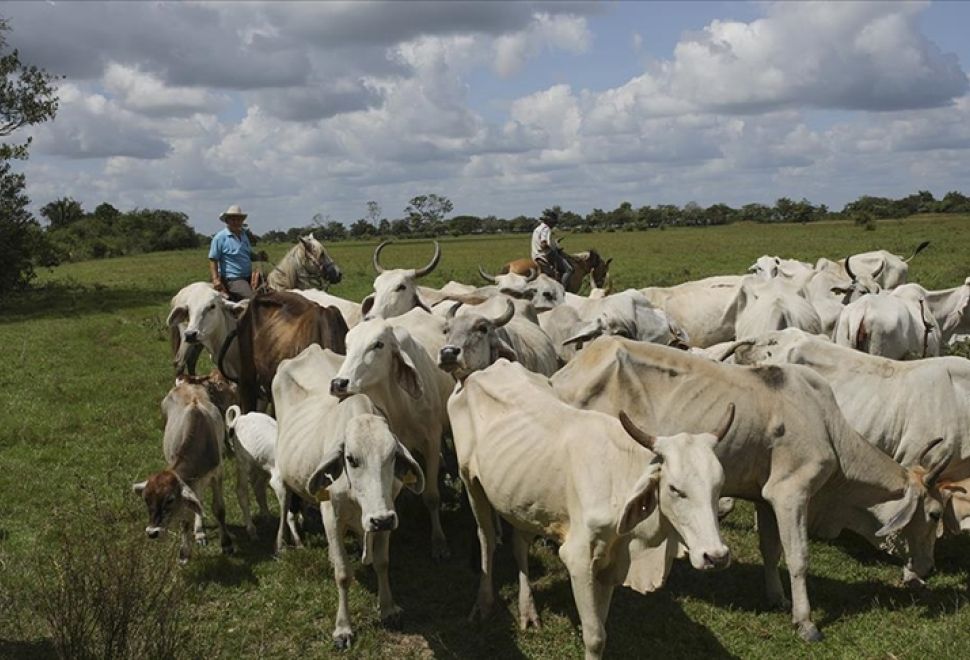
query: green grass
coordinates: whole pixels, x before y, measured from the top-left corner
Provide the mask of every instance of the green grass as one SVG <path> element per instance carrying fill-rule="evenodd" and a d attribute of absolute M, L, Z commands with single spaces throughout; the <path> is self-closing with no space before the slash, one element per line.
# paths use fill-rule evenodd
<path fill-rule="evenodd" d="M 53 652 L 45 625 L 31 613 L 30 598 L 48 568 L 59 531 L 84 539 L 97 533 L 102 522 L 90 513 L 92 500 L 117 517 L 121 530 L 140 538 L 145 524 L 142 504 L 129 492 L 131 483 L 162 467 L 160 403 L 172 380 L 165 319 L 169 299 L 184 283 L 207 278 L 204 249 L 72 264 L 41 274 L 36 291 L 8 302 L 0 312 L 0 342 L 5 360 L 0 382 L 0 657 L 49 657 Z M 655 651 L 667 657 L 956 657 L 970 645 L 970 613 L 966 606 L 970 540 L 946 538 L 938 544 L 938 572 L 922 592 L 900 587 L 900 567 L 850 538 L 836 544 L 812 543 L 810 588 L 815 619 L 828 637 L 822 644 L 808 647 L 792 631 L 787 613 L 766 611 L 751 507 L 744 505 L 723 526 L 736 561 L 726 573 L 701 574 L 678 562 L 666 590 L 645 596 L 618 589 L 609 618 L 607 652 L 611 657 L 643 657 Z M 477 592 L 475 527 L 468 511 L 452 507 L 442 514 L 454 559 L 438 566 L 428 559 L 428 519 L 417 499 L 401 497 L 402 526 L 392 539 L 391 580 L 397 602 L 406 610 L 402 631 L 388 631 L 379 626 L 373 571 L 358 564 L 350 601 L 358 639 L 350 657 L 581 657 L 582 643 L 567 577 L 554 553 L 537 545 L 531 554 L 536 597 L 544 629 L 519 633 L 515 624 L 515 572 L 508 546 L 497 557 L 501 603 L 489 623 L 470 625 L 464 621 Z M 879 222 L 874 232 L 845 223 L 773 226 L 742 224 L 723 227 L 568 235 L 563 246 L 572 251 L 594 247 L 613 260 L 614 281 L 619 288 L 670 284 L 717 274 L 741 272 L 763 253 L 811 260 L 882 248 L 907 256 L 922 239 L 933 245 L 911 263 L 910 278 L 932 289 L 959 285 L 969 273 L 970 217 L 938 216 Z M 196 635 L 194 657 L 324 657 L 332 654 L 330 639 L 337 598 L 321 529 L 311 525 L 308 549 L 274 561 L 269 552 L 276 521 L 260 520 L 261 541 L 249 542 L 241 525 L 229 468 L 226 499 L 240 554 L 224 559 L 215 543 L 200 550 L 181 574 Z M 443 239 L 441 266 L 426 279 L 432 286 L 453 279 L 475 283 L 479 263 L 491 271 L 528 250 L 528 235 Z M 344 271 L 345 281 L 330 291 L 358 301 L 371 290 L 373 241 L 333 244 L 331 252 Z M 384 250 L 384 265 L 417 266 L 431 258 L 431 243 L 403 241 Z M 171 561 L 173 540 L 144 547 L 159 561 Z M 268 246 L 272 260 L 279 260 L 287 246 Z"/>

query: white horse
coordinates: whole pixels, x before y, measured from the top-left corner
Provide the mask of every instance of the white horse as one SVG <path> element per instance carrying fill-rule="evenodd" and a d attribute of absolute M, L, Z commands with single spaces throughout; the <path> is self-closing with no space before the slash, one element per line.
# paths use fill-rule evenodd
<path fill-rule="evenodd" d="M 292 247 L 268 275 L 266 285 L 270 290 L 279 291 L 294 289 L 326 288 L 331 283 L 336 284 L 342 280 L 342 272 L 319 241 L 309 232 L 306 236 L 299 237 L 297 244 Z"/>

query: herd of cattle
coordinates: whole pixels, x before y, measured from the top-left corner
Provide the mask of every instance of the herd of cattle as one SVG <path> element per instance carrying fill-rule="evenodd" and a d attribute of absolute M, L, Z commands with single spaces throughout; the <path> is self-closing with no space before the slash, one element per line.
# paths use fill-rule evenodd
<path fill-rule="evenodd" d="M 969 332 L 970 280 L 955 289 L 934 292 L 907 281 L 908 261 L 882 250 L 813 264 L 772 257 L 760 257 L 747 275 L 725 275 L 668 287 L 572 295 L 544 274 L 490 276 L 485 287 L 452 282 L 440 288 L 420 286 L 420 278 L 434 270 L 442 254 L 437 243 L 432 261 L 420 269 L 386 269 L 380 264 L 381 244 L 373 255 L 374 291 L 360 304 L 314 288 L 262 293 L 251 300 L 232 303 L 206 283 L 190 284 L 175 295 L 169 319 L 178 378 L 163 402 L 166 469 L 134 487 L 149 506 L 148 537 L 157 538 L 167 525 L 181 526 L 180 562 L 188 560 L 195 541 L 204 542 L 202 491 L 210 484 L 224 552 L 233 551 L 222 496 L 222 453 L 228 436 L 238 471 L 237 493 L 246 529 L 255 535 L 247 491 L 251 486 L 265 515 L 267 484 L 279 500 L 280 520 L 275 549 L 300 545 L 300 502 L 319 504 L 340 595 L 333 637 L 338 647 L 348 647 L 354 637 L 346 592 L 352 575 L 342 539 L 350 529 L 362 538 L 363 562 L 376 570 L 382 622 L 400 616 L 388 582 L 388 536 L 399 524 L 393 501 L 402 487 L 421 495 L 431 517 L 430 555 L 435 561 L 449 557 L 449 545 L 439 519 L 439 471 L 444 453 L 454 458 L 478 527 L 482 577 L 471 617 L 486 617 L 493 606 L 493 556 L 503 520 L 512 528 L 512 550 L 519 569 L 519 626 L 539 625 L 528 576 L 528 546 L 537 535 L 553 541 L 569 574 L 587 657 L 601 657 L 612 590 L 621 583 L 643 593 L 661 588 L 678 555 L 700 570 L 724 569 L 731 561 L 717 524 L 737 497 L 755 503 L 768 600 L 790 611 L 801 638 L 817 641 L 806 584 L 810 535 L 832 539 L 847 528 L 876 544 L 888 541 L 905 556 L 904 582 L 920 585 L 933 568 L 937 537 L 970 529 L 970 363 L 959 357 L 937 357 L 951 337 Z M 339 280 L 339 270 L 311 236 L 293 248 Z M 220 367 L 209 376 L 191 376 L 203 348 Z M 790 575 L 790 606 L 777 569 L 783 551 Z"/>

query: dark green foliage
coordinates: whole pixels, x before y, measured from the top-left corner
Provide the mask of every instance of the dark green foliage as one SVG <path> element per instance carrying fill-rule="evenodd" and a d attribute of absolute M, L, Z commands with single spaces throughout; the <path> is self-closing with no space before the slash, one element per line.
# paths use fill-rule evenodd
<path fill-rule="evenodd" d="M 101 204 L 93 214 L 85 214 L 62 225 L 48 229 L 48 235 L 63 259 L 69 261 L 75 261 L 195 247 L 202 245 L 202 238 L 188 225 L 188 216 L 184 213 L 159 209 L 136 209 L 122 214 L 108 204 Z"/>
<path fill-rule="evenodd" d="M 21 63 L 17 49 L 5 53 L 7 44 L 4 33 L 10 29 L 6 19 L 0 18 L 0 137 L 8 136 L 18 129 L 43 122 L 53 118 L 57 111 L 58 101 L 54 86 L 57 77 L 39 68 Z M 0 144 L 0 160 L 26 159 L 31 138 L 29 136 L 26 141 L 20 144 Z"/>
<path fill-rule="evenodd" d="M 9 292 L 25 288 L 33 278 L 35 265 L 54 266 L 57 261 L 46 238 L 39 225 L 26 208 L 29 202 L 24 190 L 25 180 L 23 175 L 12 172 L 9 162 L 0 161 L 0 264 L 4 264 L 0 271 L 0 300 Z"/>

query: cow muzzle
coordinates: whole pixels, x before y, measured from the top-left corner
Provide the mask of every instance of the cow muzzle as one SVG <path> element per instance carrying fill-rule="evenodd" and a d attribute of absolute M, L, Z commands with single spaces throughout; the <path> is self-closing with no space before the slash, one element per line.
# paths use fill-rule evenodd
<path fill-rule="evenodd" d="M 445 346 L 439 351 L 438 367 L 447 372 L 451 372 L 459 368 L 458 358 L 461 352 L 461 348 L 453 346 Z"/>
<path fill-rule="evenodd" d="M 349 396 L 350 394 L 348 390 L 350 380 L 342 378 L 335 378 L 331 380 L 330 393 L 334 396 L 341 398 Z"/>
<path fill-rule="evenodd" d="M 186 330 L 184 334 L 184 338 L 186 343 L 193 344 L 199 342 L 199 332 L 196 330 Z"/>
<path fill-rule="evenodd" d="M 721 548 L 709 550 L 702 554 L 702 558 L 701 565 L 696 568 L 706 571 L 720 570 L 728 567 L 731 562 L 731 556 L 729 548 L 722 546 Z"/>
<path fill-rule="evenodd" d="M 388 531 L 392 531 L 396 529 L 398 525 L 398 519 L 395 512 L 389 512 L 384 514 L 368 516 L 366 521 L 367 527 L 367 531 L 373 532 Z"/>

